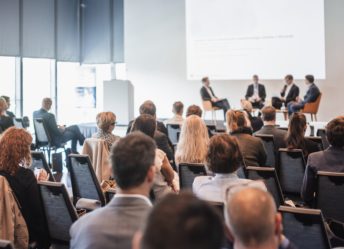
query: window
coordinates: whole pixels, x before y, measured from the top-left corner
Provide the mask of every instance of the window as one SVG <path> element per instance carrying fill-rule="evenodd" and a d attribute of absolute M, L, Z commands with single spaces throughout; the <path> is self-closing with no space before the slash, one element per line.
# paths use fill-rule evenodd
<path fill-rule="evenodd" d="M 1 57 L 0 55 L 0 96 L 4 95 L 10 97 L 11 101 L 10 111 L 15 112 L 16 108 L 15 109 L 16 105 L 15 91 L 16 87 L 15 86 L 16 79 L 15 78 L 16 73 L 15 72 L 16 58 L 14 57 Z"/>

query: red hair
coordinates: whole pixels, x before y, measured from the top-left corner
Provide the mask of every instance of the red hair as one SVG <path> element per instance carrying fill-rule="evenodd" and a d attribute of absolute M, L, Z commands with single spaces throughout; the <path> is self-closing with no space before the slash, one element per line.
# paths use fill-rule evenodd
<path fill-rule="evenodd" d="M 19 166 L 27 166 L 31 164 L 31 153 L 30 146 L 32 142 L 32 138 L 30 134 L 26 130 L 13 127 L 11 127 L 4 132 L 0 140 L 0 171 L 3 171 L 12 175 L 16 174 L 17 170 L 18 170 Z"/>

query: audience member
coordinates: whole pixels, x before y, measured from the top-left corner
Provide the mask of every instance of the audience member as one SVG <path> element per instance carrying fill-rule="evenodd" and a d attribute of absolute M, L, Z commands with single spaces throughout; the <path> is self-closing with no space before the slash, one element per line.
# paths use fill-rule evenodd
<path fill-rule="evenodd" d="M 301 190 L 304 201 L 309 202 L 313 200 L 314 194 L 316 190 L 316 185 L 317 171 L 341 172 L 342 174 L 344 171 L 344 116 L 340 116 L 332 120 L 327 124 L 326 129 L 326 133 L 327 139 L 330 143 L 330 147 L 324 151 L 315 152 L 309 155 L 306 169 L 303 182 L 302 191 Z"/>
<path fill-rule="evenodd" d="M 269 135 L 273 135 L 274 138 L 275 148 L 277 152 L 279 148 L 285 148 L 286 146 L 286 139 L 287 133 L 285 130 L 279 129 L 276 125 L 276 109 L 271 106 L 267 106 L 262 109 L 262 117 L 264 122 L 264 126 L 258 131 L 254 134 Z"/>
<path fill-rule="evenodd" d="M 9 128 L 9 127 L 14 126 L 13 120 L 14 119 L 6 115 L 7 105 L 6 100 L 4 98 L 0 98 L 0 129 L 2 132 Z"/>
<path fill-rule="evenodd" d="M 255 188 L 242 188 L 230 195 L 226 203 L 225 216 L 230 235 L 234 243 L 234 249 L 285 249 L 291 249 L 295 247 L 282 234 L 282 216 L 277 211 L 275 203 L 272 197 L 268 192 Z"/>
<path fill-rule="evenodd" d="M 43 207 L 38 189 L 37 180 L 44 181 L 49 177 L 44 170 L 39 171 L 36 177 L 31 169 L 27 168 L 31 165 L 31 153 L 30 148 L 32 141 L 31 135 L 23 129 L 12 127 L 4 132 L 0 140 L 0 174 L 6 178 L 18 202 L 19 206 L 28 228 L 29 234 L 29 242 L 37 248 L 49 248 L 50 244 L 49 240 L 49 236 L 46 228 Z"/>
<path fill-rule="evenodd" d="M 182 163 L 206 163 L 206 156 L 209 139 L 208 131 L 207 127 L 204 122 L 200 117 L 195 115 L 192 115 L 187 117 L 183 124 L 180 135 L 175 155 L 175 160 L 177 164 Z"/>
<path fill-rule="evenodd" d="M 289 124 L 288 131 L 286 139 L 286 144 L 288 149 L 301 149 L 307 163 L 308 154 L 319 151 L 319 148 L 317 143 L 312 141 L 309 139 L 305 138 L 305 133 L 307 128 L 307 124 L 305 115 L 301 113 L 294 113 L 291 117 Z"/>
<path fill-rule="evenodd" d="M 319 88 L 315 85 L 314 80 L 315 80 L 313 75 L 306 75 L 305 78 L 305 82 L 308 87 L 308 89 L 305 96 L 303 100 L 299 98 L 296 99 L 296 101 L 292 101 L 287 105 L 288 107 L 288 112 L 290 116 L 293 113 L 297 112 L 302 109 L 303 109 L 306 103 L 310 103 L 315 102 L 320 94 L 320 92 Z"/>
<path fill-rule="evenodd" d="M 52 98 L 44 98 L 42 101 L 42 105 L 41 109 L 33 112 L 33 119 L 43 119 L 43 123 L 44 122 L 49 134 L 51 137 L 54 145 L 58 146 L 63 143 L 65 143 L 71 140 L 71 148 L 73 153 L 77 153 L 77 141 L 81 145 L 83 145 L 85 138 L 77 125 L 73 125 L 68 127 L 62 126 L 58 126 L 56 122 L 55 115 L 48 112 L 51 108 L 52 104 Z"/>
<path fill-rule="evenodd" d="M 227 188 L 240 185 L 253 186 L 266 190 L 265 184 L 261 181 L 253 181 L 246 179 L 240 179 L 237 174 L 237 170 L 242 166 L 242 157 L 237 140 L 237 139 L 227 134 L 221 134 L 211 137 L 207 153 L 207 168 L 216 175 L 212 177 L 208 176 L 199 176 L 195 178 L 193 185 L 193 192 L 200 198 L 208 201 L 221 202 L 225 202 L 225 193 Z"/>
<path fill-rule="evenodd" d="M 251 123 L 251 125 L 253 132 L 255 132 L 259 130 L 263 126 L 263 122 L 260 116 L 260 112 L 258 116 L 254 116 L 252 115 L 253 109 L 252 104 L 250 101 L 243 99 L 239 102 L 241 102 L 241 106 L 242 110 L 246 112 Z"/>
<path fill-rule="evenodd" d="M 281 97 L 273 97 L 272 100 L 272 106 L 273 106 L 277 109 L 281 109 L 282 105 L 284 104 L 285 108 L 289 103 L 293 101 L 296 101 L 299 96 L 299 88 L 295 83 L 294 85 L 293 77 L 291 74 L 287 74 L 284 79 L 286 84 L 284 86 L 280 94 Z"/>
<path fill-rule="evenodd" d="M 156 145 L 153 139 L 139 132 L 135 132 L 119 140 L 111 149 L 111 160 L 116 183 L 117 183 L 116 194 L 110 202 L 104 207 L 83 216 L 76 222 L 72 226 L 70 230 L 71 240 L 71 248 L 75 248 L 92 249 L 97 248 L 108 249 L 132 249 L 132 237 L 143 225 L 145 221 L 152 204 L 148 198 L 154 179 L 154 173 L 155 169 L 154 165 Z"/>
<path fill-rule="evenodd" d="M 224 225 L 220 216 L 213 207 L 189 193 L 183 193 L 179 195 L 169 195 L 154 207 L 148 218 L 147 223 L 142 234 L 135 236 L 134 249 L 190 249 L 194 248 L 201 249 L 220 249 L 224 240 Z"/>
<path fill-rule="evenodd" d="M 172 118 L 165 121 L 165 124 L 176 124 L 181 126 L 184 120 L 183 116 L 184 106 L 182 102 L 180 101 L 178 101 L 173 104 L 173 108 L 172 111 L 174 115 Z"/>
<path fill-rule="evenodd" d="M 98 128 L 98 130 L 92 137 L 101 139 L 105 140 L 106 144 L 107 144 L 109 149 L 110 149 L 113 144 L 117 141 L 118 141 L 120 137 L 115 135 L 112 133 L 115 127 L 116 123 L 116 115 L 112 112 L 101 112 L 96 116 L 96 120 Z"/>
<path fill-rule="evenodd" d="M 248 86 L 247 91 L 245 96 L 246 100 L 250 101 L 251 102 L 253 107 L 256 108 L 261 109 L 264 105 L 265 100 L 266 96 L 265 86 L 264 85 L 259 83 L 259 79 L 258 75 L 253 75 L 253 82 L 252 84 Z"/>
<path fill-rule="evenodd" d="M 263 166 L 266 162 L 267 155 L 262 142 L 259 138 L 252 136 L 252 131 L 248 124 L 250 123 L 247 117 L 244 112 L 231 110 L 227 112 L 227 128 L 229 133 L 237 138 L 239 144 L 240 150 L 243 156 L 246 166 Z"/>
<path fill-rule="evenodd" d="M 202 118 L 202 114 L 203 112 L 201 108 L 198 106 L 196 105 L 192 105 L 187 108 L 186 117 L 193 115 L 196 115 L 200 117 L 201 118 Z"/>
<path fill-rule="evenodd" d="M 4 95 L 0 97 L 1 98 L 5 99 L 5 100 L 7 104 L 7 106 L 6 115 L 12 118 L 16 117 L 15 116 L 13 112 L 9 111 L 10 105 L 11 107 L 11 102 L 10 97 Z"/>
<path fill-rule="evenodd" d="M 223 110 L 224 116 L 224 120 L 226 117 L 226 113 L 229 108 L 230 110 L 230 106 L 227 99 L 219 99 L 214 93 L 211 87 L 210 86 L 210 81 L 208 77 L 204 77 L 203 79 L 202 77 L 202 82 L 203 86 L 200 91 L 201 97 L 203 101 L 210 101 L 212 105 L 212 106 L 217 107 Z"/>
<path fill-rule="evenodd" d="M 174 171 L 165 153 L 161 150 L 157 148 L 155 156 L 155 175 L 154 182 L 152 190 L 153 190 L 155 200 L 159 200 L 168 193 L 172 191 L 178 192 L 179 188 L 179 182 L 177 174 Z M 142 114 L 137 118 L 135 120 L 132 127 L 132 131 L 140 131 L 152 138 L 153 138 L 156 131 L 156 123 L 155 118 L 150 115 L 146 114 Z"/>

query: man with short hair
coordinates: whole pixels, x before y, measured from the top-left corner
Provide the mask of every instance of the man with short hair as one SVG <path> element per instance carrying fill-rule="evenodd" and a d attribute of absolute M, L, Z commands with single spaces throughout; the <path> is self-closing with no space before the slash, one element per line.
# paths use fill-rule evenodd
<path fill-rule="evenodd" d="M 142 237 L 140 233 L 136 235 L 133 244 L 135 249 L 190 249 L 194 248 L 201 249 L 220 249 L 224 240 L 224 230 L 223 223 L 220 216 L 215 209 L 205 202 L 198 199 L 190 193 L 181 193 L 180 196 L 171 194 L 166 197 L 154 207 L 148 218 Z"/>
<path fill-rule="evenodd" d="M 313 153 L 308 156 L 308 160 L 304 177 L 302 189 L 301 194 L 304 201 L 309 202 L 313 200 L 316 189 L 317 181 L 317 171 L 340 172 L 344 172 L 344 116 L 339 116 L 328 123 L 326 127 L 326 135 L 330 145 L 326 150 Z"/>
<path fill-rule="evenodd" d="M 225 213 L 226 223 L 229 231 L 229 235 L 234 241 L 234 249 L 261 249 L 294 248 L 291 244 L 282 234 L 282 218 L 281 214 L 277 213 L 277 208 L 271 194 L 260 189 L 247 187 L 249 188 L 241 188 L 230 195 L 225 206 Z"/>
<path fill-rule="evenodd" d="M 272 105 L 277 109 L 281 109 L 283 103 L 285 107 L 291 102 L 294 101 L 296 101 L 299 96 L 299 87 L 295 84 L 293 79 L 293 75 L 289 74 L 285 76 L 284 80 L 286 84 L 284 86 L 280 94 L 281 96 L 280 98 L 276 97 L 273 97 L 272 100 Z"/>
<path fill-rule="evenodd" d="M 9 111 L 10 105 L 11 107 L 11 102 L 10 97 L 4 95 L 0 97 L 6 100 L 7 106 L 6 115 L 12 118 L 15 118 L 15 116 L 13 112 Z"/>
<path fill-rule="evenodd" d="M 262 109 L 262 117 L 264 124 L 264 125 L 261 129 L 254 133 L 254 134 L 263 135 L 273 135 L 274 139 L 275 147 L 276 151 L 281 148 L 285 148 L 286 146 L 286 141 L 285 141 L 287 134 L 287 132 L 283 130 L 276 127 L 276 109 L 272 106 L 267 106 Z"/>
<path fill-rule="evenodd" d="M 265 86 L 264 85 L 259 83 L 259 79 L 258 75 L 253 75 L 252 80 L 253 78 L 253 83 L 248 86 L 247 91 L 245 96 L 246 100 L 250 101 L 251 102 L 253 107 L 256 108 L 261 109 L 264 105 L 265 100 L 266 96 Z"/>
<path fill-rule="evenodd" d="M 172 112 L 174 113 L 174 117 L 165 121 L 165 124 L 176 124 L 181 126 L 182 125 L 184 120 L 183 116 L 184 106 L 182 102 L 180 101 L 174 102 Z"/>
<path fill-rule="evenodd" d="M 320 94 L 320 92 L 319 88 L 315 85 L 314 80 L 315 80 L 313 75 L 306 75 L 305 78 L 305 83 L 308 87 L 308 89 L 305 96 L 304 95 L 304 99 L 302 100 L 299 98 L 296 99 L 296 101 L 291 101 L 287 106 L 289 115 L 290 115 L 295 112 L 297 112 L 304 108 L 305 104 L 307 103 L 311 103 L 315 102 Z"/>
<path fill-rule="evenodd" d="M 156 146 L 154 140 L 140 132 L 134 132 L 119 140 L 112 148 L 111 151 L 111 157 L 112 167 L 116 183 L 117 183 L 116 194 L 110 202 L 106 206 L 85 215 L 73 224 L 70 230 L 71 240 L 71 248 L 77 249 L 81 248 L 86 249 L 102 248 L 103 249 L 131 249 L 133 236 L 144 224 L 152 205 L 148 198 L 153 182 L 155 169 L 154 163 Z"/>
<path fill-rule="evenodd" d="M 62 126 L 57 125 L 55 115 L 48 112 L 51 108 L 52 104 L 52 98 L 44 98 L 42 101 L 42 105 L 41 109 L 33 112 L 33 119 L 42 119 L 46 127 L 48 132 L 52 139 L 53 145 L 58 146 L 71 140 L 72 140 L 71 145 L 71 149 L 73 153 L 77 153 L 77 143 L 79 140 L 79 145 L 83 145 L 85 138 L 77 125 L 73 125 L 68 127 Z"/>

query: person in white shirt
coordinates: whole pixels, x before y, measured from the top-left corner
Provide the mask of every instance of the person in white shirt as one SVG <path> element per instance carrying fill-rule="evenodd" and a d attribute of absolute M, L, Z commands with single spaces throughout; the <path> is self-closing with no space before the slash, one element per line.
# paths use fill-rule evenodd
<path fill-rule="evenodd" d="M 181 126 L 184 120 L 183 116 L 184 106 L 182 102 L 180 101 L 178 101 L 174 103 L 173 106 L 172 113 L 173 111 L 174 115 L 172 118 L 165 121 L 165 125 L 170 124 L 176 124 Z"/>
<path fill-rule="evenodd" d="M 220 202 L 225 202 L 226 194 L 226 189 L 234 187 L 241 186 L 241 185 L 254 187 L 266 190 L 265 184 L 261 181 L 253 181 L 246 179 L 240 179 L 237 174 L 237 170 L 241 167 L 243 161 L 237 140 L 228 134 L 220 134 L 214 136 L 210 139 L 207 156 L 207 166 L 209 170 L 213 172 L 216 176 L 200 176 L 195 178 L 193 185 L 193 191 L 198 197 L 207 201 Z"/>
<path fill-rule="evenodd" d="M 266 92 L 265 87 L 264 85 L 259 83 L 259 79 L 258 75 L 253 75 L 253 83 L 248 86 L 245 97 L 246 99 L 247 100 L 251 102 L 253 107 L 256 108 L 261 109 L 264 105 L 265 100 L 266 96 Z"/>

